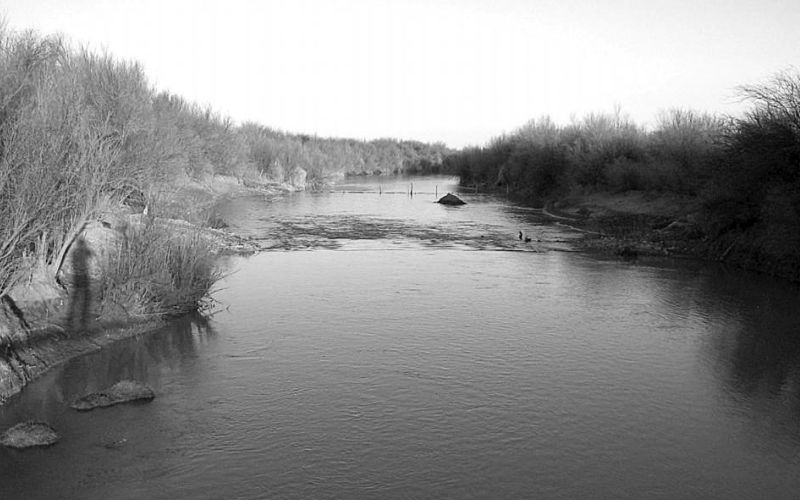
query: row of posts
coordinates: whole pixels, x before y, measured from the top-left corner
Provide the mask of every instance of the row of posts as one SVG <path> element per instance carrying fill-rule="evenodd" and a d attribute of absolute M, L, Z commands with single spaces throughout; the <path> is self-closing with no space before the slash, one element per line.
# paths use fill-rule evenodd
<path fill-rule="evenodd" d="M 407 191 L 407 193 L 411 199 L 412 197 L 413 199 L 414 191 L 413 186 L 413 182 L 409 184 Z M 439 184 L 435 185 L 435 198 L 438 199 L 438 185 Z M 382 195 L 382 185 L 379 184 L 379 195 Z"/>
<path fill-rule="evenodd" d="M 407 189 L 407 193 L 411 199 L 414 195 L 414 188 L 413 183 L 414 182 L 410 183 Z M 435 198 L 438 199 L 438 185 L 439 184 L 435 185 Z M 383 196 L 382 195 L 382 185 L 379 184 L 379 195 Z M 475 187 L 475 191 L 477 194 L 477 184 Z M 342 195 L 344 195 L 346 191 L 342 190 Z"/>

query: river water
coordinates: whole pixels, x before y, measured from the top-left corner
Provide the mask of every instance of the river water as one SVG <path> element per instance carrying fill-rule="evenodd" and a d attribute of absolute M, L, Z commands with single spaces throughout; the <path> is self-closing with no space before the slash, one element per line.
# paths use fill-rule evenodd
<path fill-rule="evenodd" d="M 431 178 L 350 180 L 325 193 L 299 193 L 234 200 L 223 215 L 236 230 L 257 240 L 268 251 L 224 262 L 230 273 L 214 296 L 219 303 L 212 318 L 187 317 L 158 331 L 76 359 L 47 374 L 0 409 L 0 430 L 29 418 L 48 420 L 63 436 L 51 449 L 0 450 L 0 498 L 797 498 L 800 485 L 800 290 L 788 283 L 719 266 L 672 260 L 621 261 L 570 251 L 577 232 L 547 220 L 539 212 L 479 194 L 460 193 L 469 204 L 452 208 L 432 203 L 435 195 L 457 190 L 453 178 Z M 128 377 L 152 384 L 158 394 L 154 402 L 79 413 L 66 407 L 71 400 Z M 520 230 L 533 240 L 519 241 Z"/>

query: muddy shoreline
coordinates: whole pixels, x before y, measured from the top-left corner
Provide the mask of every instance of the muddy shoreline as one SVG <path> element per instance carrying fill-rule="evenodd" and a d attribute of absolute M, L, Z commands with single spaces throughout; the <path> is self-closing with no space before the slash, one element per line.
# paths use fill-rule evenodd
<path fill-rule="evenodd" d="M 50 370 L 76 357 L 100 350 L 104 347 L 120 340 L 147 334 L 166 324 L 167 320 L 160 318 L 133 320 L 124 323 L 98 323 L 87 333 L 75 336 L 67 336 L 62 329 L 53 327 L 35 332 L 35 338 L 27 345 L 14 347 L 12 354 L 4 356 L 0 361 L 0 405 L 4 404 L 9 398 L 23 390 L 25 386 Z"/>
<path fill-rule="evenodd" d="M 170 319 L 168 315 L 149 317 L 123 316 L 108 319 L 100 318 L 91 324 L 86 331 L 70 332 L 64 325 L 63 310 L 48 321 L 32 321 L 28 323 L 25 319 L 9 314 L 8 308 L 4 307 L 3 327 L 17 332 L 14 344 L 0 347 L 0 405 L 4 404 L 10 397 L 19 392 L 28 384 L 51 369 L 73 358 L 99 350 L 117 341 L 151 333 L 168 323 Z M 218 230 L 209 230 L 210 237 L 215 238 L 220 246 L 220 258 L 229 255 L 247 255 L 257 251 L 256 246 L 244 238 Z M 20 304 L 23 311 L 35 308 L 52 308 L 43 301 Z M 63 297 L 55 301 L 66 302 Z"/>
<path fill-rule="evenodd" d="M 777 250 L 764 243 L 757 232 L 731 231 L 714 236 L 704 233 L 701 207 L 698 200 L 673 196 L 661 196 L 638 192 L 620 194 L 600 193 L 569 198 L 550 203 L 541 210 L 557 223 L 582 231 L 585 236 L 575 242 L 578 250 L 617 256 L 626 259 L 635 259 L 639 257 L 664 257 L 701 260 L 721 263 L 745 270 L 766 274 L 794 282 L 800 282 L 800 263 L 793 252 Z"/>

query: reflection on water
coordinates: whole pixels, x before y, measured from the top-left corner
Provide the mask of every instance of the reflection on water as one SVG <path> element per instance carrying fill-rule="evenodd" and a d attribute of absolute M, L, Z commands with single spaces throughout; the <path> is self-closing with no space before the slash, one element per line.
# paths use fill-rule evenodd
<path fill-rule="evenodd" d="M 152 404 L 129 404 L 85 413 L 72 410 L 68 405 L 75 399 L 88 393 L 103 389 L 123 379 L 141 380 L 154 387 L 160 399 L 175 385 L 175 377 L 190 376 L 196 358 L 216 340 L 215 333 L 207 319 L 196 315 L 190 315 L 174 321 L 164 329 L 120 342 L 91 354 L 74 359 L 54 369 L 12 398 L 6 406 L 0 408 L 0 428 L 4 429 L 16 422 L 32 419 L 48 421 L 63 436 L 58 444 L 48 449 L 15 450 L 0 448 L 0 498 L 50 499 L 55 498 L 161 498 L 158 490 L 142 496 L 120 488 L 118 481 L 145 482 L 157 472 L 164 453 L 173 453 L 164 447 L 164 429 L 169 427 L 173 439 L 181 433 L 182 420 L 175 416 L 188 411 L 186 404 L 181 409 L 173 408 L 165 415 Z"/>
<path fill-rule="evenodd" d="M 100 391 L 121 380 L 147 380 L 155 387 L 160 386 L 160 376 L 163 371 L 180 369 L 182 360 L 196 355 L 196 349 L 215 334 L 208 319 L 198 314 L 191 314 L 172 321 L 166 328 L 111 345 L 89 355 L 76 358 L 50 371 L 39 381 L 27 387 L 23 394 L 13 397 L 7 405 L 0 408 L 0 417 L 4 421 L 31 419 L 51 419 L 63 413 L 63 405 L 69 405 L 72 401 L 89 393 Z"/>
<path fill-rule="evenodd" d="M 736 404 L 735 409 L 748 417 L 748 424 L 756 440 L 766 440 L 782 452 L 794 457 L 794 463 L 800 465 L 800 457 L 797 446 L 800 441 L 800 319 L 797 289 L 788 285 L 768 283 L 773 286 L 755 286 L 751 277 L 737 273 L 722 273 L 717 279 L 706 283 L 709 293 L 713 290 L 735 289 L 737 293 L 725 301 L 716 313 L 709 349 L 717 364 L 718 382 Z M 788 293 L 772 293 L 777 289 Z"/>
<path fill-rule="evenodd" d="M 554 250 L 567 245 L 572 233 L 542 220 L 537 212 L 470 193 L 461 193 L 470 204 L 454 210 L 424 200 L 431 185 L 442 194 L 445 180 L 415 181 L 413 200 L 398 184 L 381 186 L 379 195 L 366 180 L 332 193 L 287 196 L 279 200 L 239 200 L 241 230 L 267 242 L 286 237 L 285 249 L 313 248 L 309 253 L 277 250 L 230 261 L 237 272 L 229 275 L 216 297 L 223 305 L 212 319 L 185 318 L 160 331 L 75 360 L 33 384 L 0 411 L 0 429 L 26 418 L 47 418 L 65 438 L 49 450 L 0 451 L 0 498 L 57 498 L 795 498 L 800 484 L 800 321 L 797 286 L 712 265 L 656 260 L 627 263 Z M 155 401 L 81 414 L 67 409 L 68 401 L 126 378 L 142 379 L 157 388 Z M 535 246 L 520 246 L 518 230 L 539 236 Z"/>

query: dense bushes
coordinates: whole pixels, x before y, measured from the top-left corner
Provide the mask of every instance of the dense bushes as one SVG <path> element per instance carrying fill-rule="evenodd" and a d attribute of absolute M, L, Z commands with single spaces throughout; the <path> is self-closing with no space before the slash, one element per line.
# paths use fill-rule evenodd
<path fill-rule="evenodd" d="M 91 87 L 87 84 L 85 92 L 78 90 L 92 72 L 87 67 L 96 62 L 68 54 L 58 38 L 38 39 L 29 33 L 15 38 L 5 36 L 1 39 L 0 64 L 2 105 L 0 131 L 0 235 L 3 245 L 0 254 L 0 293 L 4 292 L 20 278 L 20 264 L 25 254 L 37 252 L 51 265 L 60 251 L 97 206 L 107 197 L 115 181 L 122 182 L 123 177 L 118 175 L 123 139 L 111 133 L 113 125 L 111 118 L 101 119 L 103 102 L 94 98 Z M 120 68 L 122 73 L 130 74 L 129 68 Z"/>
<path fill-rule="evenodd" d="M 712 116 L 678 109 L 662 114 L 655 130 L 648 132 L 623 117 L 619 111 L 612 114 L 592 114 L 566 126 L 557 126 L 548 117 L 532 121 L 511 134 L 495 138 L 486 148 L 470 148 L 446 157 L 444 161 L 444 170 L 460 174 L 463 183 L 499 187 L 536 203 L 557 197 L 568 191 L 598 191 L 655 190 L 692 194 L 697 193 L 707 180 L 711 166 L 722 152 L 726 122 Z"/>
<path fill-rule="evenodd" d="M 168 183 L 186 175 L 194 164 L 206 162 L 221 170 L 227 167 L 228 152 L 211 139 L 226 130 L 210 117 L 174 106 L 163 106 L 165 100 L 154 96 L 139 66 L 82 50 L 71 50 L 57 37 L 39 37 L 31 32 L 18 35 L 0 32 L 0 118 L 0 242 L 0 296 L 7 294 L 17 282 L 28 276 L 33 266 L 48 269 L 53 281 L 71 243 L 86 223 L 98 217 L 101 212 L 118 210 L 122 203 L 136 194 L 158 215 L 160 193 Z M 201 248 L 206 255 L 193 255 L 192 269 L 204 271 L 209 279 L 194 280 L 195 294 L 203 295 L 208 291 L 213 273 L 204 263 L 212 253 L 210 248 Z M 179 251 L 181 243 L 161 238 L 160 245 L 141 247 L 148 251 L 130 257 L 152 263 L 161 253 Z M 173 280 L 165 285 L 159 299 L 165 305 L 187 290 Z M 152 232 L 132 234 L 130 244 L 135 246 L 154 237 Z M 111 275 L 105 286 L 127 287 L 121 275 Z M 147 300 L 138 295 L 136 301 Z"/>
<path fill-rule="evenodd" d="M 742 96 L 751 101 L 754 106 L 744 117 L 735 121 L 726 139 L 724 159 L 713 172 L 705 194 L 705 205 L 712 235 L 730 245 L 728 249 L 762 267 L 769 266 L 795 267 L 794 273 L 800 276 L 800 267 L 795 258 L 800 250 L 800 73 L 783 71 L 764 84 L 741 87 Z"/>
<path fill-rule="evenodd" d="M 594 114 L 565 126 L 557 126 L 547 118 L 532 121 L 510 134 L 495 138 L 484 148 L 468 148 L 444 158 L 444 170 L 459 174 L 464 184 L 478 184 L 505 189 L 536 201 L 557 197 L 565 192 L 648 190 L 702 196 L 710 207 L 739 205 L 742 214 L 728 213 L 730 217 L 744 223 L 758 219 L 758 209 L 766 199 L 785 198 L 787 192 L 797 192 L 800 124 L 800 75 L 794 72 L 781 72 L 766 84 L 741 87 L 742 96 L 753 102 L 753 109 L 740 119 L 726 118 L 679 109 L 670 110 L 659 116 L 655 129 L 648 131 L 625 119 L 618 111 L 612 114 Z"/>

